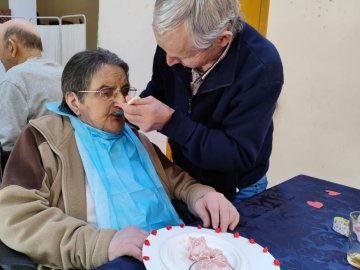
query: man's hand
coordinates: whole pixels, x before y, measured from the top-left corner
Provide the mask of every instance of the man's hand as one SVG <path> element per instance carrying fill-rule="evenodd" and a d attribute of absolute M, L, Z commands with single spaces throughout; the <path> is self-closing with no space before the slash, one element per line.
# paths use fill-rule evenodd
<path fill-rule="evenodd" d="M 126 256 L 131 256 L 141 261 L 142 261 L 142 247 L 145 240 L 148 235 L 147 232 L 137 227 L 129 226 L 120 231 L 116 232 L 111 241 L 108 250 L 108 257 L 110 261 L 118 257 L 128 255 Z"/>
<path fill-rule="evenodd" d="M 165 124 L 169 121 L 174 111 L 173 109 L 151 96 L 134 101 L 132 105 L 125 103 L 121 104 L 122 109 L 123 109 L 125 114 L 125 118 L 131 123 L 139 127 L 141 130 L 146 132 L 156 130 L 161 130 Z M 127 101 L 131 99 L 128 97 Z"/>
<path fill-rule="evenodd" d="M 226 232 L 229 227 L 230 230 L 234 230 L 240 219 L 240 215 L 236 209 L 229 200 L 227 200 L 223 194 L 216 192 L 209 192 L 195 203 L 195 210 L 203 222 L 204 227 L 207 227 L 211 225 L 215 229 L 220 227 L 222 232 Z"/>

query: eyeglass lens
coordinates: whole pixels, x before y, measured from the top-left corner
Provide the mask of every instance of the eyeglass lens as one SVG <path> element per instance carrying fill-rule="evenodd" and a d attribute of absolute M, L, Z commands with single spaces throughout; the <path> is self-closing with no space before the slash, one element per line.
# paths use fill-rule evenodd
<path fill-rule="evenodd" d="M 130 96 L 131 97 L 135 96 L 136 91 L 137 91 L 134 87 L 126 86 L 127 87 L 123 87 L 120 91 L 109 87 L 106 87 L 99 90 L 100 96 L 105 99 L 110 99 L 115 98 L 121 91 L 122 96 L 125 98 L 126 96 Z"/>

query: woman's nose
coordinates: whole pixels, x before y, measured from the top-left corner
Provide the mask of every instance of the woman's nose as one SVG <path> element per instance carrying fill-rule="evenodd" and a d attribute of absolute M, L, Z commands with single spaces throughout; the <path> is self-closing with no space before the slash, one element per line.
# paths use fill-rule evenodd
<path fill-rule="evenodd" d="M 117 95 L 114 95 L 114 103 L 117 104 L 126 102 L 126 100 L 122 93 L 120 92 L 122 91 L 120 91 L 115 94 Z"/>

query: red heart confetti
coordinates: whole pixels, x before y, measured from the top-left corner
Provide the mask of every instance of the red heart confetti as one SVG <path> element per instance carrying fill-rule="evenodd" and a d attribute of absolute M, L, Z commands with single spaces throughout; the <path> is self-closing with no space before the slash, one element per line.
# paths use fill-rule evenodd
<path fill-rule="evenodd" d="M 144 242 L 144 245 L 149 246 L 150 246 L 150 242 L 147 238 Z"/>
<path fill-rule="evenodd" d="M 143 256 L 143 260 L 148 261 L 150 260 L 150 257 L 148 256 Z"/>
<path fill-rule="evenodd" d="M 171 230 L 172 228 L 172 226 L 171 225 L 167 225 L 166 228 L 167 230 Z"/>
<path fill-rule="evenodd" d="M 179 225 L 181 227 L 179 228 L 184 228 L 185 227 L 185 223 L 184 225 L 183 223 Z"/>
<path fill-rule="evenodd" d="M 239 238 L 240 237 L 240 233 L 239 232 L 235 232 L 234 234 L 234 238 Z"/>
<path fill-rule="evenodd" d="M 251 244 L 255 244 L 255 242 L 256 244 L 255 239 L 251 239 L 253 238 L 249 239 L 249 241 Z"/>
<path fill-rule="evenodd" d="M 263 252 L 266 253 L 268 252 L 268 247 L 265 246 L 263 249 Z"/>
<path fill-rule="evenodd" d="M 328 195 L 333 196 L 337 196 L 341 194 L 342 193 L 340 193 L 336 191 L 329 190 L 325 190 L 326 193 L 327 191 Z"/>
<path fill-rule="evenodd" d="M 157 230 L 152 230 L 151 233 L 152 235 L 156 236 L 157 234 Z"/>
<path fill-rule="evenodd" d="M 215 229 L 215 231 L 216 233 L 220 233 L 221 231 L 221 227 L 220 229 L 219 227 Z"/>
<path fill-rule="evenodd" d="M 197 224 L 197 228 L 200 229 L 203 227 L 199 224 L 198 226 Z"/>
<path fill-rule="evenodd" d="M 274 260 L 274 265 L 276 266 L 280 266 L 280 261 L 277 259 Z"/>
<path fill-rule="evenodd" d="M 323 203 L 315 201 L 307 201 L 307 204 L 313 207 L 318 208 L 318 209 L 323 207 Z"/>

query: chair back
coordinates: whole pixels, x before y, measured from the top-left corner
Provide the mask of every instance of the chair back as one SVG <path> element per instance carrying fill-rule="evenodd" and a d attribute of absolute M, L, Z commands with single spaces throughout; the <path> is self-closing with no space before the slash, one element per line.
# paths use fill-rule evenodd
<path fill-rule="evenodd" d="M 0 169 L 0 184 L 2 181 L 2 175 L 3 171 L 2 173 L 3 169 L 2 162 L 3 156 L 3 152 L 1 142 L 0 143 L 0 166 L 1 164 Z"/>
<path fill-rule="evenodd" d="M 0 183 L 1 183 L 4 170 L 5 166 L 11 152 L 12 151 L 5 151 L 2 146 L 0 141 L 0 168 L 1 166 L 0 171 Z"/>

